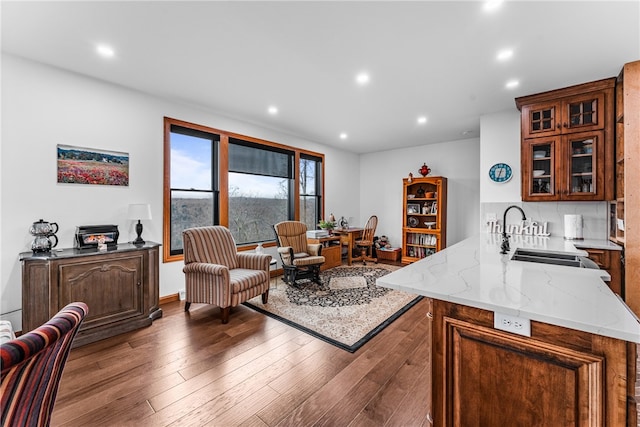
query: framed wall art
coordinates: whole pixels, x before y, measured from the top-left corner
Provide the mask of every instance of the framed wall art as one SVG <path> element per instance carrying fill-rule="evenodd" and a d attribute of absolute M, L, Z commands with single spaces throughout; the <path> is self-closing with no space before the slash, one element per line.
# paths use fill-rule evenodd
<path fill-rule="evenodd" d="M 70 146 L 66 145 L 57 145 L 57 182 L 68 184 L 87 184 L 104 185 L 129 186 L 129 153 Z"/>

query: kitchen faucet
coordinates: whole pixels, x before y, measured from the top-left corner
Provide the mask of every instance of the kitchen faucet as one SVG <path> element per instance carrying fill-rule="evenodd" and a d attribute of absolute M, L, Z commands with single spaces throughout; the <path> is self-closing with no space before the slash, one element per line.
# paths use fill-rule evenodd
<path fill-rule="evenodd" d="M 522 214 L 522 219 L 526 221 L 526 216 L 522 208 L 515 205 L 511 205 L 505 209 L 503 216 L 503 230 L 502 235 L 501 254 L 506 254 L 510 251 L 509 238 L 506 231 L 506 218 L 507 214 L 510 209 L 515 208 L 519 210 Z"/>

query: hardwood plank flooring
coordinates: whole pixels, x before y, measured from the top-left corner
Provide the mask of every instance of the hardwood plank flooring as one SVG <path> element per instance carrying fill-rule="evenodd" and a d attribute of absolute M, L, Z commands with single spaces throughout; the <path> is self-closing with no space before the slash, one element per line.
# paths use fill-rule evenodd
<path fill-rule="evenodd" d="M 219 308 L 194 304 L 190 313 L 185 313 L 183 303 L 176 301 L 162 305 L 164 316 L 149 327 L 80 347 L 72 350 L 64 372 L 52 418 L 52 426 L 243 426 L 248 427 L 303 426 L 429 426 L 431 383 L 428 340 L 431 322 L 426 316 L 429 306 L 427 300 L 422 300 L 355 353 L 349 353 L 243 306 L 233 309 L 229 323 L 221 325 Z"/>

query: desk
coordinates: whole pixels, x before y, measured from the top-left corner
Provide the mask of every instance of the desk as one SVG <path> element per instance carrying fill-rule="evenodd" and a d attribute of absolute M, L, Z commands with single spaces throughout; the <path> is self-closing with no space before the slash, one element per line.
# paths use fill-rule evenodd
<path fill-rule="evenodd" d="M 363 228 L 354 227 L 350 227 L 345 229 L 339 228 L 333 229 L 333 234 L 340 236 L 341 240 L 341 244 L 347 246 L 347 262 L 350 267 L 352 260 L 352 251 L 355 246 L 355 240 L 360 237 L 363 230 Z"/>
<path fill-rule="evenodd" d="M 325 263 L 319 268 L 323 271 L 341 265 L 341 236 L 326 236 L 328 237 L 314 238 L 307 238 L 308 243 L 317 244 L 323 244 L 321 255 L 325 257 Z"/>

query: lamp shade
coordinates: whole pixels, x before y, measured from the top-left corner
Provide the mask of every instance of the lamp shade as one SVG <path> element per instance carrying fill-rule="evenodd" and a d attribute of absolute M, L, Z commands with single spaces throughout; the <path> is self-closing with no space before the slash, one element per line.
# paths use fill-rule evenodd
<path fill-rule="evenodd" d="M 152 218 L 150 204 L 129 204 L 128 211 L 128 219 L 135 220 L 151 220 Z"/>

